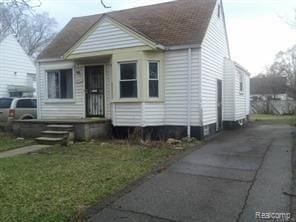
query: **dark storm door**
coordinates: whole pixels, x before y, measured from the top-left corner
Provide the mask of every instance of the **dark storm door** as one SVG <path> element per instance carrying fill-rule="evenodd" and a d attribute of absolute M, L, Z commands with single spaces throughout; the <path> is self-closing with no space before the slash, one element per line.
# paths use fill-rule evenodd
<path fill-rule="evenodd" d="M 104 117 L 104 66 L 90 66 L 85 68 L 85 83 L 86 105 L 86 116 L 89 117 Z"/>
<path fill-rule="evenodd" d="M 217 130 L 221 130 L 222 128 L 222 80 L 217 80 L 217 122 L 218 120 L 217 125 Z"/>

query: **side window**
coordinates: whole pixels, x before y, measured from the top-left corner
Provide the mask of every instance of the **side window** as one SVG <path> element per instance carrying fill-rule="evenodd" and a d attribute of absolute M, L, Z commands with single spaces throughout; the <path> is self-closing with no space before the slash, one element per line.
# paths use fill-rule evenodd
<path fill-rule="evenodd" d="M 243 74 L 241 73 L 239 73 L 239 78 L 240 90 L 241 94 L 244 90 L 244 81 Z"/>
<path fill-rule="evenodd" d="M 222 17 L 221 16 L 221 5 L 219 3 L 218 8 L 218 18 Z"/>
<path fill-rule="evenodd" d="M 149 97 L 152 98 L 158 98 L 159 96 L 159 62 L 157 61 L 150 61 L 148 62 L 149 78 Z"/>
<path fill-rule="evenodd" d="M 36 102 L 36 100 L 28 99 L 21 99 L 23 100 L 19 100 L 16 105 L 16 108 L 35 108 L 37 107 Z"/>

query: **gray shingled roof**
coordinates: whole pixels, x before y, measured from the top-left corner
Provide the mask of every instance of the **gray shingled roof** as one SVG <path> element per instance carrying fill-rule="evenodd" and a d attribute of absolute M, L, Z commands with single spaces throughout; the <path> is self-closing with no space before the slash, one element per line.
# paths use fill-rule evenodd
<path fill-rule="evenodd" d="M 91 27 L 97 23 L 100 19 L 104 15 L 113 19 L 127 27 L 146 37 L 156 43 L 165 46 L 176 46 L 194 44 L 201 44 L 205 35 L 212 14 L 217 0 L 179 0 L 171 2 L 147 6 L 112 12 L 105 14 L 100 14 L 82 17 L 73 18 L 56 37 L 49 45 L 38 57 L 38 59 L 42 59 L 59 58 L 65 54 Z"/>

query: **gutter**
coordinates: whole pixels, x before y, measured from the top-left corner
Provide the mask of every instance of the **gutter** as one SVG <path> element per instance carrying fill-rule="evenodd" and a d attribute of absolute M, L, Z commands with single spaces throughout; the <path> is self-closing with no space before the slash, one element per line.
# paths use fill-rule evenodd
<path fill-rule="evenodd" d="M 189 45 L 184 45 L 170 46 L 164 47 L 164 50 L 175 50 L 186 49 L 190 49 L 201 48 L 201 45 L 199 44 L 191 44 Z"/>
<path fill-rule="evenodd" d="M 188 77 L 187 81 L 188 91 L 187 91 L 188 93 L 187 98 L 188 96 L 187 105 L 187 137 L 190 138 L 191 138 L 191 96 L 192 92 L 191 88 L 192 76 L 192 49 L 190 48 L 188 48 Z"/>
<path fill-rule="evenodd" d="M 64 61 L 65 59 L 61 57 L 62 58 L 57 58 L 43 59 L 37 59 L 36 61 L 37 63 L 44 62 L 53 62 L 60 61 Z"/>

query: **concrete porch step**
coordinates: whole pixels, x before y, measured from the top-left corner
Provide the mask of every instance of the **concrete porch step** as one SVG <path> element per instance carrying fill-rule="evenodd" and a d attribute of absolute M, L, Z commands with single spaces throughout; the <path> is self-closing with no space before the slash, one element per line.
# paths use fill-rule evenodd
<path fill-rule="evenodd" d="M 61 137 L 65 138 L 69 138 L 69 136 L 73 139 L 74 139 L 74 135 L 73 131 L 63 131 L 49 130 L 45 130 L 47 131 L 42 131 L 41 133 L 43 137 L 57 138 Z"/>
<path fill-rule="evenodd" d="M 59 131 L 57 130 L 63 131 L 74 130 L 74 126 L 72 125 L 62 125 L 55 124 L 51 125 L 47 125 L 46 127 L 49 129 L 57 129 L 53 131 Z"/>
<path fill-rule="evenodd" d="M 65 139 L 64 137 L 58 137 L 54 138 L 50 137 L 39 137 L 34 139 L 40 144 L 50 145 L 59 144 L 60 144 L 64 143 Z"/>
<path fill-rule="evenodd" d="M 50 135 L 64 135 L 69 134 L 69 131 L 57 131 L 51 130 L 48 130 L 40 132 L 43 134 Z"/>

